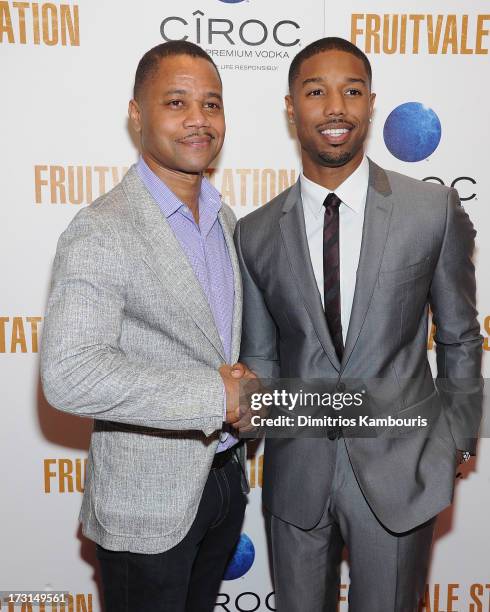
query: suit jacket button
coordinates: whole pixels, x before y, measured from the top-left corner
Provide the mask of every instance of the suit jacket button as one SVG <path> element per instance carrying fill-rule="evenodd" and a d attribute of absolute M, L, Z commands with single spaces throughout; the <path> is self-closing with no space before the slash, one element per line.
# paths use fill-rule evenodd
<path fill-rule="evenodd" d="M 334 440 L 340 437 L 340 429 L 338 428 L 334 428 L 329 430 L 328 429 L 327 435 L 328 439 L 333 441 Z"/>
<path fill-rule="evenodd" d="M 336 386 L 336 390 L 343 393 L 344 392 L 346 387 L 344 383 L 343 382 L 339 382 Z"/>

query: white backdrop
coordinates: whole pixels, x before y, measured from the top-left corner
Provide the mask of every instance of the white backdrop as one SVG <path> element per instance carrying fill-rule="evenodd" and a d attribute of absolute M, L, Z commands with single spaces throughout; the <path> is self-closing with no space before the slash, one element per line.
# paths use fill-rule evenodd
<path fill-rule="evenodd" d="M 1 159 L 1 255 L 4 262 L 0 298 L 0 344 L 2 407 L 1 435 L 2 443 L 0 590 L 67 590 L 73 595 L 67 612 L 101 611 L 93 545 L 82 537 L 77 524 L 91 422 L 54 411 L 44 399 L 39 385 L 38 351 L 52 263 L 58 237 L 77 211 L 118 182 L 127 167 L 137 159 L 137 147 L 129 130 L 126 111 L 137 61 L 146 50 L 168 38 L 187 37 L 212 53 L 223 77 L 228 132 L 225 147 L 210 176 L 240 218 L 295 181 L 299 170 L 298 147 L 286 121 L 283 102 L 290 60 L 304 45 L 326 34 L 352 39 L 372 60 L 377 101 L 368 154 L 381 165 L 413 176 L 456 185 L 478 230 L 476 259 L 479 288 L 479 307 L 486 352 L 490 347 L 490 287 L 487 275 L 490 180 L 486 145 L 490 134 L 488 104 L 490 10 L 485 0 L 470 0 L 462 14 L 459 1 L 360 0 L 352 5 L 314 0 L 271 2 L 264 0 L 181 0 L 177 2 L 81 0 L 77 3 L 32 3 L 0 2 L 0 64 L 2 68 Z M 488 508 L 490 504 L 490 444 L 482 439 L 477 460 L 471 462 L 464 480 L 458 482 L 455 505 L 439 518 L 425 612 L 488 611 L 490 594 Z M 255 549 L 255 560 L 247 572 L 246 553 L 235 561 L 243 576 L 223 582 L 216 610 L 244 612 L 274 610 L 260 505 L 261 449 L 249 462 L 252 487 L 244 530 Z M 383 138 L 387 116 L 403 104 L 417 102 L 410 117 L 395 113 L 390 134 Z M 347 594 L 348 573 L 344 565 L 342 596 Z M 408 162 L 398 158 L 418 154 L 420 161 Z M 437 120 L 427 107 L 439 118 L 441 138 L 437 148 Z M 0 610 L 30 610 L 2 604 Z M 390 152 L 396 145 L 403 152 L 396 157 Z"/>

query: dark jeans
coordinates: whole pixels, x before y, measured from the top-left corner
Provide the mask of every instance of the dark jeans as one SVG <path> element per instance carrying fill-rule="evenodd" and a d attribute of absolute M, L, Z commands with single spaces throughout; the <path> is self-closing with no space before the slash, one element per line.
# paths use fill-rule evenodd
<path fill-rule="evenodd" d="M 101 569 L 106 612 L 212 612 L 225 569 L 239 538 L 246 504 L 246 497 L 241 488 L 240 466 L 234 458 L 221 468 L 211 470 L 205 486 L 196 517 L 189 531 L 182 541 L 170 550 L 157 554 L 143 554 L 120 551 L 108 551 L 97 544 L 97 556 Z"/>

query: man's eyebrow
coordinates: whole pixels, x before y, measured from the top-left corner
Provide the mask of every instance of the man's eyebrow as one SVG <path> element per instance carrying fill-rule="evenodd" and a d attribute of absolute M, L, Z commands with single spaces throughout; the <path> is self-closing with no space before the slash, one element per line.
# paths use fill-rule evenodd
<path fill-rule="evenodd" d="M 302 82 L 302 86 L 304 86 L 310 83 L 323 83 L 324 81 L 322 77 L 311 77 L 306 79 Z"/>
<path fill-rule="evenodd" d="M 170 95 L 175 94 L 180 95 L 184 95 L 188 93 L 186 90 L 178 89 L 170 89 L 172 90 L 167 90 L 165 93 L 165 95 Z"/>
<path fill-rule="evenodd" d="M 311 83 L 324 83 L 324 79 L 321 77 L 311 77 L 306 79 L 302 82 L 302 86 L 304 86 Z M 348 77 L 347 76 L 346 81 L 350 83 L 362 83 L 363 85 L 367 85 L 366 80 L 360 77 Z"/>
<path fill-rule="evenodd" d="M 209 91 L 211 92 L 207 92 L 205 97 L 209 98 L 210 97 L 216 98 L 222 101 L 222 95 L 217 92 Z"/>
<path fill-rule="evenodd" d="M 363 85 L 367 85 L 366 80 L 359 77 L 350 77 L 346 79 L 349 83 L 362 83 Z"/>
<path fill-rule="evenodd" d="M 165 95 L 186 95 L 190 92 L 184 89 L 172 89 L 167 91 L 166 90 Z M 216 98 L 221 101 L 222 101 L 222 95 L 217 92 L 209 91 L 205 93 L 205 97 L 208 98 Z"/>

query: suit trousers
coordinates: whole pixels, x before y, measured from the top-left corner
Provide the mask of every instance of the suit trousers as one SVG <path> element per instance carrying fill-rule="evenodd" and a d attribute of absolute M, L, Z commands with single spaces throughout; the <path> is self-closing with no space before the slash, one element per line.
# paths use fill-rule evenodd
<path fill-rule="evenodd" d="M 272 552 L 277 606 L 278 612 L 337 612 L 340 582 L 340 566 L 344 545 L 348 550 L 348 560 L 350 571 L 349 612 L 413 612 L 417 610 L 418 602 L 423 595 L 428 568 L 435 518 L 408 532 L 399 534 L 388 531 L 376 518 L 363 495 L 350 463 L 344 438 L 331 442 L 337 445 L 335 469 L 331 492 L 321 522 L 311 530 L 303 530 L 269 515 L 269 534 Z"/>
<path fill-rule="evenodd" d="M 210 471 L 194 522 L 183 540 L 167 551 L 155 554 L 143 554 L 124 551 L 109 551 L 97 545 L 97 557 L 100 564 L 106 612 L 212 612 L 224 573 L 239 538 L 244 516 L 246 497 L 241 488 L 241 467 L 234 456 L 225 466 Z"/>

